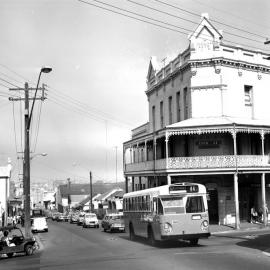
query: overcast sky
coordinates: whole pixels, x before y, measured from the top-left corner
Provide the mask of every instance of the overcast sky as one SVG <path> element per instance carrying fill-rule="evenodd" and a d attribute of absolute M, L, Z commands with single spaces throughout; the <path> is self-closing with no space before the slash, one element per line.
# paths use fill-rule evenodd
<path fill-rule="evenodd" d="M 167 57 L 167 62 L 188 47 L 187 37 L 201 20 L 197 14 L 208 13 L 217 29 L 223 29 L 225 41 L 253 47 L 270 52 L 270 48 L 263 44 L 266 37 L 270 37 L 269 0 L 166 0 L 161 1 L 149 0 L 118 1 L 101 0 L 104 3 L 161 21 L 150 22 L 166 27 L 162 28 L 105 10 L 109 9 L 145 21 L 151 20 L 90 0 L 80 1 L 74 0 L 0 0 L 0 166 L 5 166 L 10 156 L 13 166 L 12 179 L 17 180 L 22 170 L 22 160 L 17 158 L 23 150 L 23 101 L 10 102 L 7 97 L 14 94 L 23 97 L 23 92 L 11 92 L 8 88 L 23 87 L 25 82 L 29 82 L 31 87 L 36 87 L 39 71 L 42 66 L 50 66 L 53 70 L 48 74 L 42 74 L 41 82 L 47 85 L 47 99 L 41 104 L 40 100 L 36 103 L 32 125 L 31 148 L 33 155 L 46 152 L 47 157 L 35 156 L 31 163 L 31 181 L 50 181 L 56 179 L 65 179 L 69 177 L 73 180 L 88 181 L 90 169 L 94 180 L 116 181 L 116 160 L 118 181 L 123 180 L 122 143 L 130 139 L 132 129 L 148 121 L 148 112 L 146 91 L 146 78 L 150 56 L 156 56 L 159 61 Z M 172 13 L 175 17 L 157 11 Z M 100 5 L 103 9 L 88 4 Z M 133 2 L 145 5 L 140 7 Z M 163 1 L 173 6 L 164 5 Z"/>

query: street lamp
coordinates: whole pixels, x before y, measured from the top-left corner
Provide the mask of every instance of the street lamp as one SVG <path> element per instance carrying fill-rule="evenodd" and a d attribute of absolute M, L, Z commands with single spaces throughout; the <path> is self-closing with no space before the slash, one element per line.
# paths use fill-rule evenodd
<path fill-rule="evenodd" d="M 31 109 L 30 115 L 28 120 L 27 129 L 31 128 L 30 127 L 33 111 L 36 98 L 37 93 L 40 80 L 42 72 L 43 73 L 50 73 L 52 70 L 52 68 L 48 67 L 42 67 L 40 71 L 37 84 L 34 97 Z"/>
<path fill-rule="evenodd" d="M 24 199 L 25 221 L 25 231 L 26 237 L 30 237 L 31 228 L 30 217 L 30 150 L 29 133 L 34 106 L 36 98 L 40 80 L 42 72 L 43 73 L 47 73 L 51 72 L 52 68 L 46 67 L 42 67 L 39 73 L 39 75 L 32 104 L 30 114 L 29 116 L 29 94 L 27 89 L 26 88 L 25 95 L 25 113 L 24 117 L 25 123 L 25 143 L 24 160 L 24 164 L 23 168 L 24 172 Z"/>
<path fill-rule="evenodd" d="M 45 153 L 38 153 L 33 155 L 30 157 L 30 161 L 31 160 L 37 156 L 46 156 L 49 154 Z"/>

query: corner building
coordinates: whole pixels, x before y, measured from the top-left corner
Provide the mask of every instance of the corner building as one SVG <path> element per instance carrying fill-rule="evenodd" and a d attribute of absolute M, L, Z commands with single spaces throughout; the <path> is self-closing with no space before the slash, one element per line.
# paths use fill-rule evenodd
<path fill-rule="evenodd" d="M 209 215 L 211 223 L 224 224 L 235 224 L 236 228 L 240 227 L 240 222 L 250 220 L 250 209 L 254 206 L 258 209 L 270 206 L 270 166 L 269 162 L 270 144 L 270 108 L 269 103 L 270 87 L 270 67 L 269 54 L 224 43 L 222 33 L 213 26 L 205 13 L 195 31 L 189 37 L 189 47 L 169 63 L 159 69 L 153 57 L 150 62 L 147 77 L 147 88 L 146 92 L 149 108 L 149 122 L 132 130 L 132 138 L 123 144 L 124 158 L 124 173 L 126 181 L 126 191 L 131 191 L 173 183 L 186 182 L 202 183 L 206 186 L 209 194 Z"/>

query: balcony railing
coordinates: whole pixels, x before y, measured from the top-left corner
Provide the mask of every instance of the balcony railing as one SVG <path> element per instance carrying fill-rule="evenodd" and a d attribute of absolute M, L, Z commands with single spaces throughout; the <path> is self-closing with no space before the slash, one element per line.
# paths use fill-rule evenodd
<path fill-rule="evenodd" d="M 262 167 L 270 169 L 269 157 L 261 155 L 239 155 L 235 157 L 234 155 L 226 155 L 222 156 L 207 156 L 185 157 L 169 157 L 166 165 L 166 159 L 156 160 L 155 164 L 154 166 L 154 161 L 141 162 L 141 163 L 126 164 L 125 172 L 135 172 L 155 170 L 163 170 L 172 169 L 176 170 L 197 169 L 226 169 L 238 167 L 239 168 L 257 168 Z"/>

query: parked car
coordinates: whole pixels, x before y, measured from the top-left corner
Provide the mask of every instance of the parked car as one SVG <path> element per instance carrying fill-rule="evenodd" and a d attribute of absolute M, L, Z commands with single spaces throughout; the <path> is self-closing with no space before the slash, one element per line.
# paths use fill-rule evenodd
<path fill-rule="evenodd" d="M 104 219 L 102 221 L 102 226 L 104 230 L 104 231 L 108 231 L 112 232 L 115 231 L 119 231 L 124 232 L 125 230 L 125 226 L 123 216 L 123 214 L 107 214 L 109 215 L 105 215 Z"/>
<path fill-rule="evenodd" d="M 59 214 L 60 213 L 55 212 L 53 213 L 52 214 L 52 219 L 53 221 L 57 220 L 57 218 Z"/>
<path fill-rule="evenodd" d="M 84 216 L 83 223 L 84 224 L 82 224 L 84 228 L 89 227 L 99 228 L 99 223 L 97 217 L 95 213 L 86 213 Z"/>
<path fill-rule="evenodd" d="M 82 213 L 80 214 L 79 215 L 79 216 L 77 220 L 77 225 L 82 225 L 83 224 L 84 216 L 86 214 Z"/>
<path fill-rule="evenodd" d="M 79 216 L 78 214 L 73 213 L 72 215 L 71 213 L 70 219 L 70 223 L 77 223 Z"/>
<path fill-rule="evenodd" d="M 66 223 L 67 222 L 69 221 L 69 217 L 67 213 L 65 214 L 63 214 L 63 219 Z"/>
<path fill-rule="evenodd" d="M 64 215 L 60 213 L 57 217 L 56 220 L 57 222 L 61 222 L 64 221 Z"/>
<path fill-rule="evenodd" d="M 5 241 L 0 241 L 0 254 L 5 254 L 9 257 L 11 257 L 16 253 L 24 253 L 27 255 L 32 255 L 36 248 L 36 241 L 34 237 L 32 237 L 26 238 L 23 234 L 20 228 L 19 228 L 15 226 L 10 226 L 6 227 L 2 227 L 1 226 L 0 231 L 1 236 L 6 231 L 8 232 L 9 242 L 9 247 Z"/>
<path fill-rule="evenodd" d="M 31 221 L 31 230 L 34 234 L 34 232 L 39 232 L 43 231 L 48 232 L 48 226 L 47 221 L 45 217 L 35 217 L 37 218 L 32 218 Z"/>

